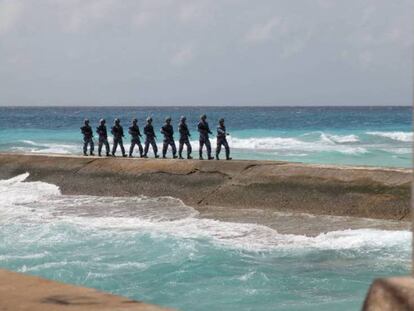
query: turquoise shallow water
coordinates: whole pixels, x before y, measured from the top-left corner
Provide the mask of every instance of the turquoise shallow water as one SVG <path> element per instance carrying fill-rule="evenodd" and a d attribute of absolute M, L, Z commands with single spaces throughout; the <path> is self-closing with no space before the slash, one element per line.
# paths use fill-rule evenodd
<path fill-rule="evenodd" d="M 314 237 L 282 234 L 264 226 L 223 222 L 199 218 L 196 211 L 173 198 L 122 198 L 61 195 L 57 187 L 39 182 L 21 182 L 27 177 L 22 175 L 13 179 L 0 181 L 0 267 L 37 275 L 57 280 L 101 289 L 133 298 L 186 310 L 359 310 L 370 283 L 374 277 L 408 274 L 410 269 L 410 250 L 411 234 L 406 231 L 390 231 L 367 229 L 328 232 Z"/>
<path fill-rule="evenodd" d="M 186 115 L 192 134 L 192 144 L 196 154 L 198 147 L 196 125 L 200 113 L 207 113 L 211 127 L 214 131 L 218 118 L 224 117 L 230 134 L 229 141 L 234 158 L 243 159 L 281 160 L 311 163 L 403 167 L 411 167 L 412 124 L 411 119 L 412 107 L 88 107 L 56 107 L 42 108 L 18 107 L 10 108 L 0 107 L 0 151 L 48 153 L 81 154 L 82 140 L 79 129 L 85 117 L 90 118 L 92 127 L 96 128 L 99 118 L 106 118 L 109 127 L 115 117 L 120 117 L 124 127 L 128 127 L 131 119 L 137 117 L 141 129 L 148 115 L 152 115 L 157 133 L 167 115 L 172 116 L 174 126 L 178 123 L 180 115 Z M 124 142 L 129 145 L 128 134 Z M 157 143 L 162 144 L 161 134 Z"/>

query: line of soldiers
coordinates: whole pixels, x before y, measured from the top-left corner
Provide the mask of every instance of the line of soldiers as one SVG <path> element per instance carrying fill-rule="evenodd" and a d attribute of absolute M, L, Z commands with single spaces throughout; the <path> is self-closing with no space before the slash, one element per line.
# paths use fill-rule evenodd
<path fill-rule="evenodd" d="M 154 151 L 155 158 L 159 158 L 155 132 L 152 123 L 154 119 L 147 117 L 147 122 L 144 128 L 145 142 L 143 149 L 140 138 L 142 138 L 137 119 L 133 119 L 128 131 L 131 136 L 131 142 L 129 152 L 129 157 L 133 157 L 134 146 L 138 146 L 139 152 L 141 158 L 147 158 L 150 145 Z M 102 148 L 105 145 L 106 152 L 106 156 L 114 156 L 119 144 L 123 157 L 127 157 L 123 144 L 124 132 L 119 119 L 115 119 L 111 131 L 113 138 L 113 145 L 111 154 L 108 140 L 108 136 L 105 119 L 101 119 L 99 125 L 96 129 L 99 138 L 98 142 L 98 155 L 101 156 Z M 199 159 L 203 161 L 203 148 L 206 147 L 207 153 L 207 158 L 210 160 L 214 159 L 211 154 L 211 145 L 209 135 L 212 134 L 207 121 L 207 117 L 204 113 L 200 118 L 198 125 L 199 139 Z M 173 158 L 177 158 L 177 151 L 174 139 L 174 130 L 171 124 L 172 120 L 171 117 L 167 117 L 160 131 L 164 136 L 162 152 L 162 157 L 165 158 L 169 146 L 172 150 Z M 183 160 L 182 153 L 185 145 L 187 149 L 187 159 L 192 159 L 192 147 L 189 139 L 191 135 L 186 122 L 186 117 L 182 116 L 178 125 L 180 137 L 179 141 L 178 158 Z M 227 133 L 223 118 L 221 118 L 217 127 L 217 137 L 216 158 L 218 161 L 222 146 L 224 146 L 227 160 L 231 160 L 230 151 L 226 136 L 230 134 Z M 83 153 L 86 157 L 89 146 L 90 155 L 94 155 L 94 149 L 93 132 L 88 119 L 84 119 L 84 125 L 80 128 L 84 138 Z"/>

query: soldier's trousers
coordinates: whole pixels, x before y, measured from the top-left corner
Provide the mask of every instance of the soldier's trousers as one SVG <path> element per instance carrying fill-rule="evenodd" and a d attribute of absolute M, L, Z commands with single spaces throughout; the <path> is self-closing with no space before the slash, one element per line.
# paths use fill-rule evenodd
<path fill-rule="evenodd" d="M 147 155 L 149 148 L 150 144 L 152 147 L 155 155 L 157 155 L 158 150 L 157 145 L 154 138 L 151 139 L 147 138 L 145 142 L 144 153 L 145 157 Z"/>
<path fill-rule="evenodd" d="M 190 156 L 192 151 L 192 147 L 190 143 L 188 138 L 184 138 L 179 140 L 179 150 L 178 152 L 180 157 L 182 157 L 182 153 L 184 145 L 186 145 L 187 149 L 187 156 Z"/>
<path fill-rule="evenodd" d="M 132 138 L 131 141 L 130 149 L 129 151 L 129 155 L 132 156 L 135 145 L 138 145 L 140 156 L 144 155 L 143 154 L 143 148 L 142 146 L 139 138 Z"/>
<path fill-rule="evenodd" d="M 173 139 L 164 139 L 163 143 L 163 147 L 162 152 L 163 157 L 165 157 L 167 152 L 168 146 L 171 146 L 173 155 L 174 156 L 176 155 L 176 151 L 177 152 L 175 143 Z"/>
<path fill-rule="evenodd" d="M 88 145 L 90 145 L 90 154 L 92 154 L 94 150 L 94 143 L 92 138 L 84 138 L 83 151 L 84 154 L 88 153 L 87 152 Z"/>
<path fill-rule="evenodd" d="M 119 145 L 121 149 L 122 155 L 125 155 L 125 150 L 123 144 L 123 139 L 121 138 L 114 138 L 114 142 L 112 150 L 112 155 L 115 155 L 118 145 Z"/>
<path fill-rule="evenodd" d="M 103 138 L 99 138 L 98 147 L 98 154 L 101 155 L 102 148 L 103 144 L 104 146 L 105 144 L 106 154 L 109 155 L 110 149 L 109 144 L 107 138 L 101 137 Z"/>
<path fill-rule="evenodd" d="M 226 154 L 226 158 L 228 159 L 230 155 L 230 149 L 226 138 L 217 138 L 216 156 L 217 159 L 221 151 L 221 147 L 224 146 Z"/>
<path fill-rule="evenodd" d="M 202 153 L 204 145 L 206 146 L 208 158 L 212 157 L 211 156 L 211 144 L 209 138 L 205 137 L 200 137 L 199 142 L 199 156 L 202 157 Z"/>

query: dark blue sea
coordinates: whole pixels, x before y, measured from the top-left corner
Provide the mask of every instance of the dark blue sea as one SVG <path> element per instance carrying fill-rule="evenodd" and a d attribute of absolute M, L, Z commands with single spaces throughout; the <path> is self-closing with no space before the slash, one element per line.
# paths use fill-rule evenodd
<path fill-rule="evenodd" d="M 198 146 L 196 127 L 200 114 L 206 113 L 210 126 L 214 133 L 219 118 L 224 117 L 230 135 L 228 140 L 232 150 L 232 157 L 238 159 L 258 159 L 296 161 L 310 163 L 404 167 L 411 167 L 412 121 L 412 107 L 406 107 L 48 107 L 43 108 L 21 107 L 0 107 L 0 151 L 44 153 L 81 154 L 82 138 L 79 130 L 84 118 L 89 118 L 92 126 L 96 128 L 99 118 L 105 118 L 109 127 L 112 123 L 114 118 L 119 117 L 124 127 L 128 127 L 132 118 L 137 118 L 142 128 L 148 115 L 154 117 L 154 125 L 157 131 L 161 127 L 166 116 L 173 117 L 173 124 L 177 126 L 180 115 L 185 115 L 192 132 L 192 144 L 196 153 Z M 162 143 L 161 133 L 157 142 Z M 127 146 L 129 142 L 128 136 L 126 142 Z M 213 147 L 215 139 L 213 135 Z"/>

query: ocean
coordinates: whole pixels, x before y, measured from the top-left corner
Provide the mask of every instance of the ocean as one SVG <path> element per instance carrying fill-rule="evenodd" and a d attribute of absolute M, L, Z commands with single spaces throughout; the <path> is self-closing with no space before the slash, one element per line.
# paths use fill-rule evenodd
<path fill-rule="evenodd" d="M 82 138 L 79 130 L 84 118 L 89 118 L 94 130 L 100 118 L 105 118 L 109 127 L 117 116 L 126 130 L 132 119 L 137 117 L 141 129 L 147 116 L 153 116 L 156 132 L 161 127 L 166 116 L 173 117 L 173 124 L 177 125 L 181 115 L 185 115 L 192 134 L 193 155 L 198 156 L 198 139 L 196 128 L 199 117 L 203 112 L 207 114 L 210 126 L 214 133 L 219 118 L 225 118 L 227 128 L 230 133 L 229 140 L 233 158 L 238 159 L 279 160 L 323 164 L 358 165 L 395 167 L 411 167 L 412 121 L 412 107 L 203 107 L 64 107 L 40 108 L 18 107 L 0 107 L 0 151 L 43 153 L 81 154 Z M 162 144 L 161 134 L 158 134 L 158 145 Z M 129 146 L 129 138 L 126 134 L 125 145 Z"/>
<path fill-rule="evenodd" d="M 369 286 L 374 277 L 408 275 L 411 267 L 411 232 L 403 230 L 384 230 L 371 228 L 372 220 L 362 229 L 334 230 L 314 235 L 283 234 L 274 229 L 259 224 L 230 222 L 201 218 L 196 210 L 173 197 L 99 197 L 80 195 L 63 195 L 57 186 L 41 182 L 25 181 L 30 174 L 26 173 L 7 180 L 0 180 L 0 267 L 60 281 L 94 288 L 140 300 L 184 310 L 359 310 Z M 181 114 L 185 114 L 193 130 L 193 140 L 196 141 L 195 125 L 200 114 L 206 111 L 212 128 L 219 117 L 225 117 L 230 136 L 233 158 L 283 160 L 330 164 L 406 167 L 411 166 L 411 107 L 356 108 L 160 108 L 0 108 L 0 147 L 2 151 L 17 152 L 81 154 L 81 139 L 79 128 L 86 116 L 94 126 L 102 116 L 109 121 L 118 116 L 126 127 L 132 117 L 138 117 L 141 127 L 147 115 L 154 116 L 156 127 L 160 127 L 165 115 L 171 115 L 176 123 Z M 339 222 L 340 217 L 323 217 L 301 214 L 301 219 Z"/>

